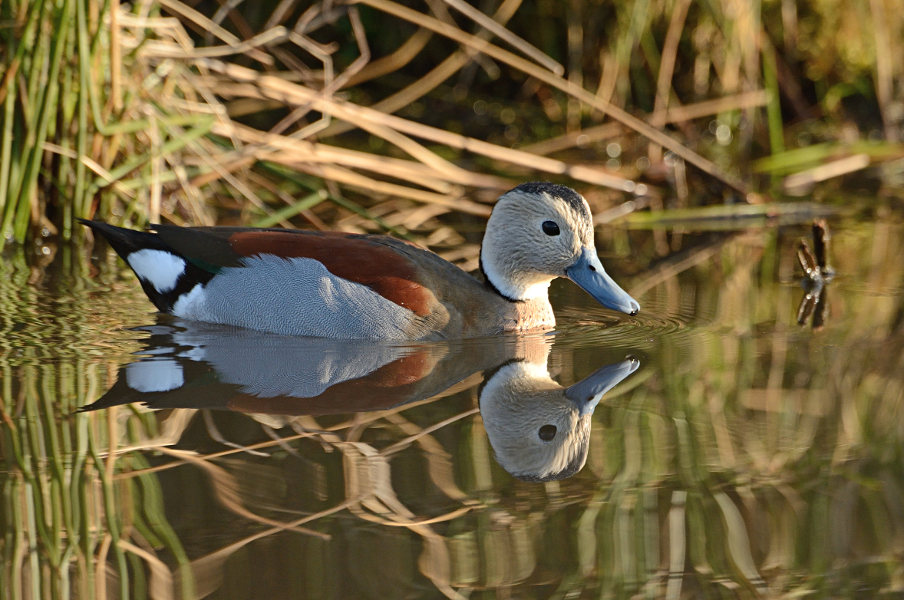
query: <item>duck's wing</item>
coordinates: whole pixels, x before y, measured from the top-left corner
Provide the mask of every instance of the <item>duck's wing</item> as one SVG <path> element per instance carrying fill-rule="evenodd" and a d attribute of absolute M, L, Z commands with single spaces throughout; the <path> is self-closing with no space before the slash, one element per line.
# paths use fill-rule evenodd
<path fill-rule="evenodd" d="M 410 339 L 480 335 L 500 329 L 489 322 L 500 311 L 493 309 L 498 299 L 484 285 L 454 265 L 425 249 L 387 236 L 245 228 L 152 226 L 153 233 L 125 229 L 98 222 L 85 223 L 104 236 L 138 276 L 144 290 L 160 311 L 194 319 L 291 334 L 336 337 L 394 337 Z M 332 282 L 322 280 L 325 273 L 334 278 Z M 346 321 L 359 323 L 356 330 Z"/>
<path fill-rule="evenodd" d="M 368 287 L 381 296 L 423 317 L 432 312 L 435 299 L 425 283 L 424 265 L 431 260 L 423 256 L 432 254 L 413 245 L 385 236 L 350 234 L 346 233 L 218 227 L 208 228 L 189 228 L 156 224 L 153 229 L 165 245 L 197 267 L 213 274 L 227 267 L 244 267 L 247 257 L 274 256 L 286 259 L 311 259 L 320 263 L 333 275 Z"/>

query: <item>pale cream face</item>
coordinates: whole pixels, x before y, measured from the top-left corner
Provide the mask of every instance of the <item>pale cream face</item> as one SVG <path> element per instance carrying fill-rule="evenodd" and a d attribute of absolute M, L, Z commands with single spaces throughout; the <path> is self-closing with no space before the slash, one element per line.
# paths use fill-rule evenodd
<path fill-rule="evenodd" d="M 482 248 L 481 261 L 485 274 L 502 294 L 510 298 L 520 300 L 533 298 L 546 294 L 549 283 L 553 278 L 566 276 L 565 270 L 576 262 L 584 247 L 594 248 L 592 224 L 589 207 L 584 199 L 574 192 L 560 186 L 539 187 L 535 190 L 525 191 L 519 186 L 501 197 L 491 214 Z M 564 199 L 555 193 L 558 188 L 571 193 L 570 199 Z"/>

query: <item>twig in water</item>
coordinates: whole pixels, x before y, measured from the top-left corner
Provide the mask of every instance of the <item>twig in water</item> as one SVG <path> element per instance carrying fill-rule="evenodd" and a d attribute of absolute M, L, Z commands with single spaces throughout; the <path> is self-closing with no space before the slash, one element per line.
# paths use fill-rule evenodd
<path fill-rule="evenodd" d="M 798 248 L 798 259 L 806 277 L 802 281 L 805 293 L 800 302 L 797 313 L 797 320 L 799 325 L 804 326 L 812 314 L 812 328 L 819 330 L 823 325 L 828 312 L 828 306 L 826 290 L 827 285 L 833 278 L 835 273 L 828 263 L 828 253 L 830 236 L 826 222 L 822 219 L 813 221 L 812 234 L 814 251 L 812 253 L 805 239 L 801 239 Z"/>

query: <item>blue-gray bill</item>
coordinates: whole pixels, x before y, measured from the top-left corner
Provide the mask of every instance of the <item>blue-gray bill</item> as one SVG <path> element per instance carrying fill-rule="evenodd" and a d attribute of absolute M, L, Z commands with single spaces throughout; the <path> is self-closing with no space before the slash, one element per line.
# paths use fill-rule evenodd
<path fill-rule="evenodd" d="M 581 415 L 591 414 L 603 395 L 639 368 L 640 362 L 636 357 L 628 356 L 621 362 L 606 366 L 599 369 L 581 381 L 565 389 L 565 396 L 574 403 Z"/>
<path fill-rule="evenodd" d="M 594 249 L 585 247 L 577 261 L 565 271 L 568 278 L 587 292 L 603 306 L 632 315 L 636 314 L 640 308 L 639 303 L 619 286 L 605 271 Z"/>

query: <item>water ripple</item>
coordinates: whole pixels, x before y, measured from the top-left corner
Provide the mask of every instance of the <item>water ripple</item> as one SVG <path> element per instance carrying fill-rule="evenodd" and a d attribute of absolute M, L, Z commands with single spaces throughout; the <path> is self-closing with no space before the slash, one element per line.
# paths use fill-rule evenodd
<path fill-rule="evenodd" d="M 700 322 L 689 307 L 683 307 L 677 313 L 648 302 L 641 312 L 634 316 L 621 315 L 599 307 L 567 307 L 557 310 L 557 343 L 577 347 L 583 347 L 596 345 L 632 348 L 648 348 L 659 343 L 663 338 L 670 337 L 674 340 L 688 337 L 694 334 Z"/>

